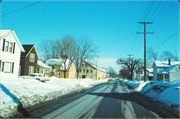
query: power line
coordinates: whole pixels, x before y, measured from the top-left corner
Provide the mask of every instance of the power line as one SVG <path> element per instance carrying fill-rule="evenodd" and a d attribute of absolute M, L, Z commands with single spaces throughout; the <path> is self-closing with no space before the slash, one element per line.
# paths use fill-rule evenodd
<path fill-rule="evenodd" d="M 105 43 L 101 45 L 98 46 L 101 46 L 112 43 L 113 42 L 115 42 L 119 40 L 123 39 L 127 37 L 129 37 L 133 35 L 134 35 L 134 33 L 129 35 L 128 35 L 119 39 L 109 42 Z"/>
<path fill-rule="evenodd" d="M 13 13 L 17 12 L 26 8 L 30 7 L 43 1 L 44 0 L 39 1 L 37 2 L 24 7 L 13 11 L 5 14 L 0 17 L 3 17 Z"/>
<path fill-rule="evenodd" d="M 167 3 L 167 0 L 166 2 L 159 12 L 152 21 L 154 22 L 154 21 L 160 13 L 164 8 Z"/>
<path fill-rule="evenodd" d="M 148 21 L 150 21 L 150 20 L 155 13 L 159 7 L 162 1 L 158 4 L 158 6 L 157 7 L 151 16 Z"/>
<path fill-rule="evenodd" d="M 153 32 L 155 31 L 161 22 L 164 18 L 166 14 L 167 14 L 174 2 L 172 2 L 170 6 L 167 10 L 163 17 L 162 17 L 160 21 L 156 27 Z"/>
<path fill-rule="evenodd" d="M 154 48 L 153 49 L 153 50 L 161 45 L 168 40 L 179 32 L 179 30 L 176 32 L 168 38 L 162 42 L 157 46 Z"/>

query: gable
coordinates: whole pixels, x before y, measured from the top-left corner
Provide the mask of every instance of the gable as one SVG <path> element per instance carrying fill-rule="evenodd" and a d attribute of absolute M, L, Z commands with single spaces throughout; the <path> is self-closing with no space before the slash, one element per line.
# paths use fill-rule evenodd
<path fill-rule="evenodd" d="M 29 54 L 32 53 L 36 54 L 37 58 L 40 59 L 36 49 L 35 45 L 22 45 L 25 50 L 25 52 L 21 53 L 21 57 L 28 57 Z"/>
<path fill-rule="evenodd" d="M 6 39 L 7 36 L 11 35 L 15 41 L 15 42 L 17 45 L 15 46 L 18 46 L 21 52 L 25 52 L 25 51 L 20 42 L 15 32 L 13 31 L 15 30 L 0 30 L 0 40 Z"/>

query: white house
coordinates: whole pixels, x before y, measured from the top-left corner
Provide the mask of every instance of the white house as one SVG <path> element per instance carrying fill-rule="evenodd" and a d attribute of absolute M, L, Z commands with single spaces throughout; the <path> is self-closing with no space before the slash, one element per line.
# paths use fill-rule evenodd
<path fill-rule="evenodd" d="M 1 67 L 0 72 L 1 78 L 12 77 L 18 77 L 19 69 L 20 60 L 20 56 L 21 52 L 24 52 L 24 49 L 21 44 L 19 40 L 14 31 L 15 30 L 0 30 L 0 69 Z"/>
<path fill-rule="evenodd" d="M 136 71 L 136 80 L 141 81 L 139 80 L 144 80 L 144 68 L 143 67 L 141 68 L 140 69 Z M 153 68 L 146 68 L 146 80 L 147 80 L 151 81 L 153 77 Z"/>
<path fill-rule="evenodd" d="M 156 81 L 160 81 L 172 83 L 176 82 L 180 82 L 180 61 L 172 61 L 168 60 L 170 61 L 155 61 L 153 65 L 153 80 Z"/>

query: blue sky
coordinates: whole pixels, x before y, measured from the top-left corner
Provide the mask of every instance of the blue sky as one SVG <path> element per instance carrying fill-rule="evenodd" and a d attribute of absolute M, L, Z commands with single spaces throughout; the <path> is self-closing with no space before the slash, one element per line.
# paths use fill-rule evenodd
<path fill-rule="evenodd" d="M 141 34 L 137 34 L 137 32 L 143 32 L 143 25 L 136 23 L 144 21 L 153 22 L 153 24 L 147 24 L 147 32 L 155 32 L 152 34 L 147 34 L 147 48 L 150 47 L 155 48 L 154 51 L 158 52 L 160 55 L 164 50 L 169 51 L 174 54 L 176 49 L 178 57 L 180 53 L 179 50 L 179 33 L 180 32 L 176 33 L 179 30 L 179 4 L 178 0 L 174 1 L 162 1 L 43 1 L 38 3 L 38 1 L 1 1 L 1 29 L 13 29 L 16 33 L 19 39 L 22 44 L 35 44 L 37 48 L 38 52 L 40 52 L 39 44 L 41 39 L 46 39 L 53 40 L 60 39 L 65 36 L 70 35 L 75 37 L 86 37 L 90 38 L 95 45 L 99 47 L 99 58 L 113 59 L 117 59 L 123 57 L 128 57 L 128 54 L 132 54 L 136 58 L 143 58 L 144 49 L 143 42 L 145 37 Z M 110 64 L 110 60 L 107 60 L 106 67 L 113 66 L 117 72 L 118 68 L 114 62 Z M 21 10 L 18 10 L 32 4 L 37 3 L 37 4 L 31 6 Z M 175 33 L 175 35 L 169 39 L 168 38 Z M 167 41 L 161 44 L 165 39 Z M 20 11 L 14 12 L 16 10 Z"/>

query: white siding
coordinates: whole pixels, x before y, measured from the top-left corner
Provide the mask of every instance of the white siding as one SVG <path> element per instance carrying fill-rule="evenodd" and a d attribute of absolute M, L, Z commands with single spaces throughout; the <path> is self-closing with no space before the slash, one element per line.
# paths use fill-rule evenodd
<path fill-rule="evenodd" d="M 157 81 L 157 68 L 155 64 L 153 66 L 153 81 Z"/>
<path fill-rule="evenodd" d="M 3 43 L 4 40 L 2 38 L 0 41 L 1 45 L 0 50 L 1 54 L 0 52 L 1 56 L 0 57 L 1 62 L 14 62 L 14 68 L 13 73 L 7 73 L 1 72 L 1 74 L 2 78 L 7 77 L 18 77 L 19 69 L 20 59 L 20 55 L 21 51 L 12 34 L 9 34 L 9 35 L 5 37 L 6 41 L 8 41 L 14 43 L 15 41 L 15 51 L 14 55 L 12 51 L 11 53 L 9 52 L 2 51 Z"/>
<path fill-rule="evenodd" d="M 180 82 L 180 69 L 178 69 L 179 66 L 178 65 L 175 67 L 171 70 L 170 69 L 170 74 L 169 79 L 170 77 L 170 83 Z M 180 65 L 180 64 L 179 63 L 179 65 Z"/>

